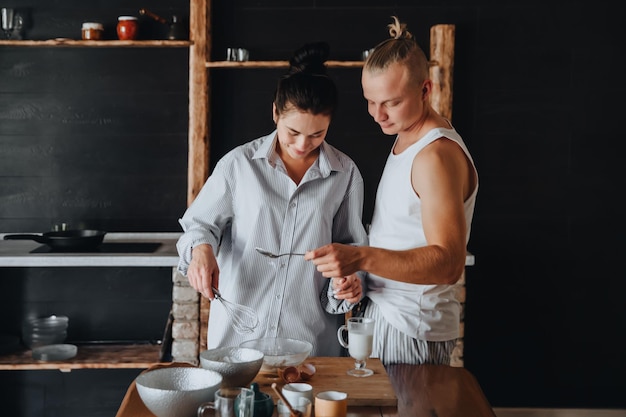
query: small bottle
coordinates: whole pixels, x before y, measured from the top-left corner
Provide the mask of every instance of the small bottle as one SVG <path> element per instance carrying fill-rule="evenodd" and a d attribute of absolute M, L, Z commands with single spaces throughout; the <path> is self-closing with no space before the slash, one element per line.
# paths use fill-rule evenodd
<path fill-rule="evenodd" d="M 137 38 L 138 24 L 137 17 L 131 16 L 119 16 L 118 19 L 117 30 L 118 38 L 121 40 L 133 40 Z"/>
<path fill-rule="evenodd" d="M 86 22 L 82 24 L 82 40 L 101 40 L 103 36 L 104 30 L 103 25 L 100 23 L 90 22 Z"/>

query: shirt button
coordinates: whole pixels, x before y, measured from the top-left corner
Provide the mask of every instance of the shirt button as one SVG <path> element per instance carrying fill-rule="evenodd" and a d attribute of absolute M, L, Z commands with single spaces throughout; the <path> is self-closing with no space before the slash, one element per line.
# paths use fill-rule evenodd
<path fill-rule="evenodd" d="M 290 206 L 291 208 L 295 208 L 296 207 L 296 203 L 291 203 Z"/>
<path fill-rule="evenodd" d="M 276 294 L 276 299 L 280 299 L 281 298 L 281 294 Z"/>

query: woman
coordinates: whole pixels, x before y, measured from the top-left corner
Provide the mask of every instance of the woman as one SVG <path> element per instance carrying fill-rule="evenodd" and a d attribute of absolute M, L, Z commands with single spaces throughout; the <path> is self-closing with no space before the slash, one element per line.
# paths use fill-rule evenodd
<path fill-rule="evenodd" d="M 225 299 L 254 308 L 261 321 L 253 332 L 243 335 L 233 331 L 232 324 L 220 303 L 213 303 L 209 319 L 208 348 L 237 345 L 246 340 L 264 337 L 289 337 L 307 341 L 313 344 L 312 356 L 339 356 L 343 351 L 336 338 L 336 330 L 343 322 L 343 316 L 362 296 L 361 280 L 355 275 L 333 279 L 333 285 L 299 254 L 269 259 L 254 249 L 259 247 L 275 253 L 299 253 L 332 242 L 361 245 L 368 243 L 362 222 L 363 179 L 352 159 L 324 141 L 337 103 L 337 91 L 334 82 L 327 76 L 325 63 L 329 50 L 327 43 L 303 45 L 291 58 L 289 72 L 278 81 L 273 104 L 274 132 L 235 148 L 220 160 L 198 196 L 180 220 L 184 232 L 177 245 L 180 256 L 179 270 L 188 277 L 191 285 L 209 299 L 214 297 L 212 287 L 218 288 Z"/>

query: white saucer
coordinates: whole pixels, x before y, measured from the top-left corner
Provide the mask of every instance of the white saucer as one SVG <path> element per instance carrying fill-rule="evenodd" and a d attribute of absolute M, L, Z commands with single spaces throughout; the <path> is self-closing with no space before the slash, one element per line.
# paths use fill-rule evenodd
<path fill-rule="evenodd" d="M 38 347 L 33 349 L 32 354 L 33 358 L 37 360 L 46 361 L 57 361 L 69 359 L 73 357 L 77 354 L 77 346 L 70 344 L 55 344 Z"/>

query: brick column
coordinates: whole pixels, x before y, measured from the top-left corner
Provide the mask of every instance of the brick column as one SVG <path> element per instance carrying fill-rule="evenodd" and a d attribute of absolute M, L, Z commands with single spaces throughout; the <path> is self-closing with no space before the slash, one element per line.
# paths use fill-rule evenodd
<path fill-rule="evenodd" d="M 195 365 L 199 365 L 199 351 L 200 319 L 199 314 L 200 310 L 199 305 L 200 297 L 198 292 L 189 284 L 188 279 L 173 268 L 172 313 L 173 318 L 172 329 L 172 360 L 176 362 L 187 362 Z"/>

